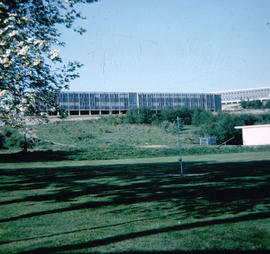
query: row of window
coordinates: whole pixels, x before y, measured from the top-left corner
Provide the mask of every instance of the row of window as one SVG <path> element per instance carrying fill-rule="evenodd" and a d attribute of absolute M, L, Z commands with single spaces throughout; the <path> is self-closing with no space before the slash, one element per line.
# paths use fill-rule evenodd
<path fill-rule="evenodd" d="M 220 95 L 210 94 L 158 94 L 128 93 L 89 93 L 67 92 L 60 93 L 58 98 L 58 102 L 60 106 L 67 110 L 102 110 L 106 109 L 111 110 L 127 110 L 131 108 L 140 107 L 148 107 L 154 110 L 159 109 L 166 107 L 183 107 L 183 106 L 191 108 L 203 108 L 215 111 L 221 111 L 221 99 Z"/>
<path fill-rule="evenodd" d="M 252 99 L 269 98 L 270 100 L 270 88 L 266 88 L 262 89 L 254 90 L 241 91 L 237 91 L 227 92 L 221 93 L 222 99 L 222 101 L 233 100 L 245 100 Z"/>

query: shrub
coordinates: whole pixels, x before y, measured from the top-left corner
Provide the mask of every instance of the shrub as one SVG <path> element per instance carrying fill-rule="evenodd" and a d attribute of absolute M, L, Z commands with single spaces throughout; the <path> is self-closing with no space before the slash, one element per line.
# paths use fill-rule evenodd
<path fill-rule="evenodd" d="M 100 122 L 101 121 L 107 123 L 111 125 L 117 125 L 123 123 L 123 116 L 117 115 L 118 116 L 112 115 L 108 115 L 110 116 L 101 116 Z"/>
<path fill-rule="evenodd" d="M 143 108 L 135 109 L 128 110 L 126 116 L 126 122 L 133 124 L 133 123 L 144 124 L 151 124 L 154 119 L 154 114 L 150 108 L 144 107 Z"/>
<path fill-rule="evenodd" d="M 186 125 L 191 125 L 192 121 L 192 116 L 194 111 L 195 110 L 184 107 L 179 107 L 181 108 L 172 109 L 174 108 L 166 108 L 161 110 L 161 120 L 164 121 L 175 122 L 178 116 L 180 118 L 182 122 Z"/>
<path fill-rule="evenodd" d="M 127 111 L 125 118 L 126 122 L 132 124 L 137 123 L 138 111 L 138 109 L 131 109 Z"/>
<path fill-rule="evenodd" d="M 148 124 L 152 123 L 153 119 L 153 116 L 154 114 L 150 108 L 149 108 L 143 107 L 145 108 L 140 108 L 138 112 L 138 123 L 143 124 L 141 123 Z"/>
<path fill-rule="evenodd" d="M 257 122 L 255 123 L 265 124 L 269 124 L 270 122 L 270 114 L 261 114 L 257 115 Z"/>
<path fill-rule="evenodd" d="M 168 133 L 177 134 L 178 130 L 176 122 L 173 123 L 168 121 L 163 121 L 161 124 L 161 128 L 165 130 L 164 131 Z"/>
<path fill-rule="evenodd" d="M 163 121 L 170 122 L 172 123 L 176 121 L 177 117 L 177 111 L 175 109 L 171 108 L 164 108 L 166 109 L 162 109 L 160 114 L 161 116 L 161 120 Z"/>
<path fill-rule="evenodd" d="M 270 108 L 270 100 L 269 100 L 265 103 L 264 107 L 266 108 Z"/>
<path fill-rule="evenodd" d="M 247 125 L 251 125 L 255 124 L 258 120 L 258 117 L 254 115 L 250 114 L 240 114 L 242 115 L 238 115 L 232 116 L 232 121 L 233 121 L 235 126 Z"/>
<path fill-rule="evenodd" d="M 1 144 L 0 148 L 4 149 L 13 148 L 22 148 L 24 144 L 24 139 L 23 135 L 18 132 L 18 130 L 10 127 L 4 127 L 2 130 L 1 140 Z"/>
<path fill-rule="evenodd" d="M 218 143 L 222 143 L 228 140 L 233 137 L 235 138 L 229 143 L 232 144 L 241 144 L 242 139 L 241 135 L 241 131 L 238 130 L 234 128 L 237 124 L 236 123 L 236 117 L 232 115 L 228 114 L 221 113 L 213 117 L 213 121 L 207 123 L 201 126 L 201 132 L 200 134 L 204 136 L 217 136 L 217 141 Z"/>
<path fill-rule="evenodd" d="M 192 118 L 192 124 L 196 126 L 198 126 L 208 124 L 213 121 L 213 117 L 214 118 L 212 113 L 203 109 L 195 109 Z"/>
<path fill-rule="evenodd" d="M 261 101 L 259 100 L 256 100 L 252 101 L 241 101 L 240 104 L 242 108 L 247 109 L 259 109 L 263 108 L 263 105 Z"/>

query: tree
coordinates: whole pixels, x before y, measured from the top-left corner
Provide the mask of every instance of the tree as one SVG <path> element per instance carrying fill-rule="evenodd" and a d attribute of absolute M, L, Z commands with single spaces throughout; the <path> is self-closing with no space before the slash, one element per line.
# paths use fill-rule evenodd
<path fill-rule="evenodd" d="M 63 63 L 60 54 L 60 48 L 65 45 L 60 39 L 59 27 L 62 25 L 81 34 L 86 31 L 82 28 L 74 28 L 74 24 L 75 20 L 84 18 L 76 8 L 76 4 L 81 3 L 90 3 L 98 0 L 0 0 L 0 102 L 0 117 L 1 121 L 14 127 L 20 127 L 25 126 L 25 122 L 29 118 L 34 117 L 40 119 L 45 118 L 41 111 L 41 106 L 52 111 L 57 110 L 56 97 L 59 91 L 63 88 L 67 88 L 70 81 L 79 76 L 77 70 L 81 65 L 77 62 L 73 62 Z"/>
<path fill-rule="evenodd" d="M 173 108 L 165 108 L 161 110 L 161 118 L 163 121 L 167 121 L 172 123 L 176 121 L 177 119 L 177 113 L 175 109 Z"/>
<path fill-rule="evenodd" d="M 153 113 L 151 109 L 146 107 L 145 107 L 138 109 L 138 123 L 142 124 L 145 123 L 143 124 L 148 124 L 152 123 L 153 119 Z"/>
<path fill-rule="evenodd" d="M 259 100 L 255 100 L 251 101 L 241 101 L 240 104 L 242 108 L 247 109 L 259 109 L 263 108 L 263 105 L 261 101 Z"/>
<path fill-rule="evenodd" d="M 242 139 L 241 137 L 241 133 L 233 127 L 237 126 L 236 122 L 240 123 L 239 117 L 237 116 L 232 115 L 224 113 L 220 113 L 212 117 L 212 121 L 209 121 L 205 123 L 201 126 L 201 135 L 214 136 L 218 137 L 217 138 L 217 142 L 220 144 L 228 140 L 233 137 L 235 138 L 229 143 L 232 144 L 240 144 Z"/>
<path fill-rule="evenodd" d="M 179 117 L 184 124 L 189 125 L 191 124 L 192 120 L 193 109 L 191 109 L 184 107 L 180 107 L 178 108 L 166 108 L 161 110 L 161 119 L 164 121 L 168 121 L 172 123 L 177 121 L 177 117 Z"/>
<path fill-rule="evenodd" d="M 146 107 L 143 107 L 143 108 L 136 109 L 138 108 L 131 109 L 127 111 L 126 116 L 127 122 L 133 124 L 133 123 L 142 124 L 148 124 L 152 123 L 154 115 L 151 109 Z"/>
<path fill-rule="evenodd" d="M 259 109 L 263 108 L 263 105 L 261 101 L 260 100 L 256 100 L 255 99 L 253 108 L 255 109 Z"/>
<path fill-rule="evenodd" d="M 270 100 L 267 100 L 267 101 L 264 107 L 266 108 L 270 108 Z"/>
<path fill-rule="evenodd" d="M 208 111 L 204 110 L 206 109 L 201 109 L 197 108 L 199 109 L 195 109 L 192 118 L 192 124 L 196 126 L 204 125 L 210 123 L 212 120 L 213 122 L 213 116 L 212 112 Z"/>
<path fill-rule="evenodd" d="M 243 109 L 247 108 L 247 101 L 241 100 L 240 104 Z"/>

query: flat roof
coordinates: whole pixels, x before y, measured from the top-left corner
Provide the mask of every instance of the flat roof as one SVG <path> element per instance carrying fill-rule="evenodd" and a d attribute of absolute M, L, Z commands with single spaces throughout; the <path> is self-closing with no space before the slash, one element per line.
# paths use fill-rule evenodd
<path fill-rule="evenodd" d="M 241 126 L 237 126 L 233 127 L 236 129 L 240 129 L 255 128 L 261 128 L 270 127 L 270 124 L 265 124 L 263 125 L 251 125 Z"/>
<path fill-rule="evenodd" d="M 249 88 L 243 89 L 227 90 L 215 92 L 218 94 L 228 93 L 235 92 L 241 92 L 252 91 L 261 90 L 268 89 L 266 90 L 270 89 L 270 87 L 259 87 L 255 88 Z"/>
<path fill-rule="evenodd" d="M 220 95 L 214 92 L 205 93 L 187 92 L 163 92 L 165 93 L 159 92 L 113 92 L 95 91 L 77 91 L 67 90 L 63 90 L 59 92 L 62 93 L 89 93 L 106 94 L 148 94 L 153 95 L 151 94 L 162 95 L 188 95 Z"/>

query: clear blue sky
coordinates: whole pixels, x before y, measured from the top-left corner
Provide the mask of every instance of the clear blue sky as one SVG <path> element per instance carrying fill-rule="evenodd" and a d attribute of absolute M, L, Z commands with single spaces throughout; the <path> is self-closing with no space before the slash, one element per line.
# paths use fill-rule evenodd
<path fill-rule="evenodd" d="M 65 58 L 76 59 L 85 65 L 80 70 L 81 77 L 71 83 L 70 90 L 83 91 L 109 91 L 126 92 L 130 91 L 143 92 L 211 92 L 223 90 L 270 86 L 270 0 L 127 0 L 101 0 L 95 4 L 85 5 L 81 8 L 82 12 L 87 18 L 82 25 L 88 30 L 82 37 L 71 32 L 63 31 L 63 40 L 68 44 L 61 51 Z"/>

